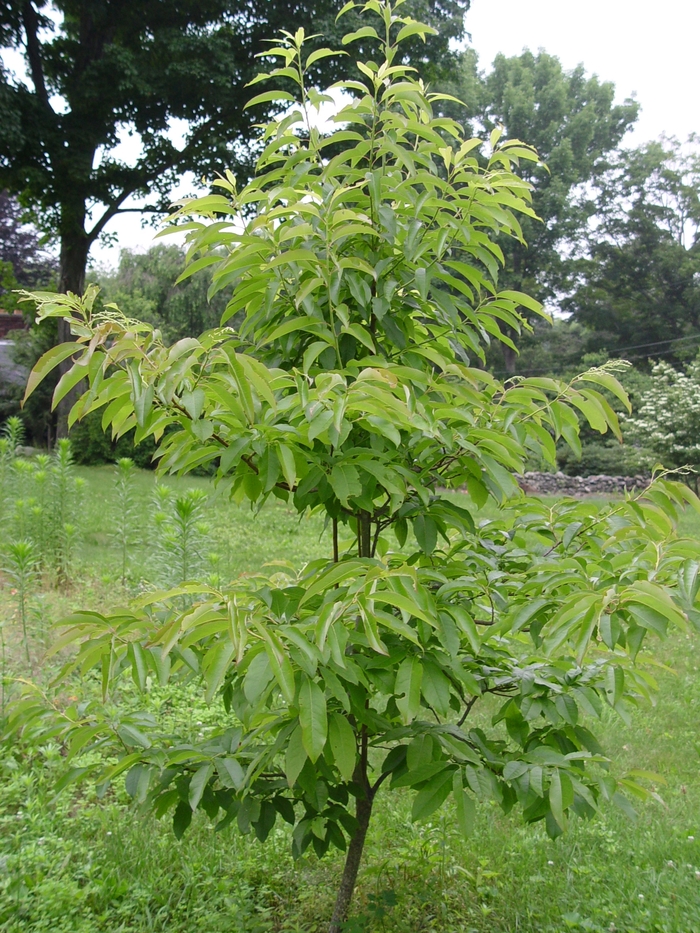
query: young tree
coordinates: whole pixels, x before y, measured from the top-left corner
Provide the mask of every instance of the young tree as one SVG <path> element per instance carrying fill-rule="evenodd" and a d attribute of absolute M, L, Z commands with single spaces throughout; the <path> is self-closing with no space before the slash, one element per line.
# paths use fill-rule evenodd
<path fill-rule="evenodd" d="M 569 814 L 592 815 L 602 797 L 627 806 L 623 791 L 642 792 L 631 776 L 616 783 L 584 718 L 610 706 L 622 715 L 652 691 L 651 680 L 633 664 L 647 631 L 697 620 L 698 565 L 674 537 L 672 518 L 693 495 L 685 487 L 661 480 L 645 496 L 592 516 L 587 506 L 526 500 L 514 480 L 531 449 L 553 462 L 557 436 L 577 446 L 578 410 L 602 432 L 619 426 L 599 387 L 625 397 L 607 368 L 598 368 L 567 384 L 535 379 L 502 384 L 475 366 L 489 341 L 523 322 L 518 308 L 539 308 L 527 295 L 498 290 L 499 234 L 520 235 L 518 215 L 530 216 L 529 189 L 513 168 L 536 155 L 522 143 L 466 139 L 455 121 L 434 115 L 441 103 L 401 61 L 401 42 L 431 30 L 403 15 L 401 2 L 369 0 L 361 35 L 375 40 L 377 55 L 358 65 L 358 78 L 339 84 L 357 96 L 335 113 L 330 138 L 315 131 L 310 112 L 329 98 L 307 87 L 306 74 L 319 50 L 307 53 L 303 32 L 285 33 L 272 51 L 282 65 L 260 79 L 293 79 L 297 94 L 287 113 L 263 127 L 257 177 L 240 189 L 231 173 L 217 181 L 217 193 L 182 206 L 179 218 L 189 223 L 190 273 L 209 266 L 217 288 L 231 295 L 222 325 L 241 312 L 244 323 L 166 346 L 152 327 L 127 319 L 114 308 L 94 314 L 95 289 L 77 296 L 38 296 L 41 316 L 67 319 L 76 340 L 50 352 L 35 368 L 27 392 L 64 356 L 74 361 L 55 394 L 58 400 L 79 377 L 90 381 L 71 417 L 102 408 L 105 426 L 158 437 L 161 470 L 180 472 L 214 462 L 221 489 L 259 508 L 271 495 L 326 516 L 331 539 L 328 558 L 217 588 L 191 582 L 168 594 L 154 593 L 115 615 L 76 612 L 57 647 L 79 644 L 67 672 L 101 666 L 105 694 L 128 671 L 143 691 L 152 679 L 201 678 L 208 701 L 220 703 L 220 727 L 195 744 L 164 734 L 149 715 L 106 716 L 99 702 L 54 710 L 31 691 L 11 711 L 12 728 L 48 728 L 69 743 L 78 776 L 92 775 L 103 787 L 125 771 L 127 790 L 161 816 L 172 809 L 175 833 L 183 834 L 197 809 L 265 840 L 279 815 L 291 825 L 294 853 L 337 847 L 347 853 L 329 930 L 338 933 L 348 913 L 372 811 L 388 788 L 412 788 L 414 819 L 428 818 L 451 796 L 459 825 L 468 832 L 476 799 L 494 798 L 506 811 L 519 804 L 527 821 L 544 820 L 553 837 L 563 831 Z M 101 747 L 117 755 L 116 764 L 81 763 L 80 753 Z M 472 722 L 475 705 L 491 701 L 493 729 Z M 490 501 L 502 506 L 495 519 L 477 519 L 477 508 Z M 469 506 L 439 491 L 467 485 Z M 184 610 L 181 597 L 200 597 Z"/>

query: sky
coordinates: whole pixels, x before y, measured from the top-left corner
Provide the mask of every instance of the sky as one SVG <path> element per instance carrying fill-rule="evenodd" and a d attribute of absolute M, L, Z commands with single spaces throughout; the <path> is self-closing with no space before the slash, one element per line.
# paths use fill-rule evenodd
<path fill-rule="evenodd" d="M 698 44 L 700 40 L 700 0 L 666 0 L 652 4 L 649 0 L 480 0 L 473 0 L 465 23 L 482 68 L 486 71 L 498 52 L 514 56 L 527 47 L 534 52 L 541 48 L 559 57 L 567 71 L 582 62 L 587 71 L 615 84 L 617 99 L 621 101 L 634 94 L 642 109 L 637 127 L 626 141 L 636 145 L 665 133 L 685 139 L 692 132 L 700 132 L 700 80 L 698 74 Z M 119 246 L 97 246 L 93 251 L 93 262 L 116 265 L 120 246 L 145 250 L 152 243 L 153 229 L 142 229 L 137 215 L 129 214 L 113 222 L 109 231 L 117 234 Z"/>

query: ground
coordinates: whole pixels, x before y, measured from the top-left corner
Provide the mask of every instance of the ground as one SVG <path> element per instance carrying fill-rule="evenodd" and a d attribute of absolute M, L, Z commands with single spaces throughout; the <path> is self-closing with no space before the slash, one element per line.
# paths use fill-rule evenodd
<path fill-rule="evenodd" d="M 639 710 L 629 726 L 609 714 L 599 730 L 618 774 L 634 768 L 657 773 L 658 800 L 639 803 L 636 822 L 609 808 L 592 823 L 574 822 L 565 836 L 553 843 L 539 827 L 524 827 L 517 814 L 505 817 L 489 805 L 480 807 L 473 837 L 465 841 L 458 834 L 449 805 L 427 824 L 410 823 L 410 794 L 388 792 L 378 800 L 356 902 L 356 914 L 347 931 L 503 933 L 560 933 L 567 930 L 628 933 L 696 933 L 700 928 L 700 736 L 700 682 L 697 638 L 678 633 L 655 647 L 660 698 L 656 708 Z M 197 817 L 181 843 L 175 842 L 167 819 L 160 823 L 136 811 L 119 787 L 100 800 L 90 788 L 55 796 L 54 785 L 64 766 L 59 748 L 49 743 L 35 751 L 17 746 L 0 748 L 0 931 L 15 933 L 109 933 L 163 931 L 170 933 L 256 933 L 324 930 L 342 863 L 340 857 L 291 859 L 287 831 L 276 828 L 266 846 L 227 830 L 214 834 L 206 817 Z M 126 599 L 153 565 L 152 474 L 137 473 L 138 525 L 126 589 L 120 582 L 118 550 L 113 535 L 113 467 L 80 469 L 85 482 L 76 511 L 80 540 L 74 582 L 64 593 L 45 587 L 31 597 L 33 676 L 45 678 L 53 661 L 44 660 L 43 640 L 51 637 L 45 625 L 75 607 L 104 607 Z M 280 503 L 270 503 L 257 518 L 248 511 L 211 498 L 207 512 L 207 551 L 219 554 L 206 572 L 228 576 L 255 570 L 271 560 L 302 561 L 327 552 L 328 540 L 319 521 L 299 518 Z M 185 694 L 154 690 L 148 702 L 197 732 L 205 732 L 219 716 L 218 706 L 206 707 L 194 690 Z M 14 615 L 16 598 L 7 582 L 0 595 L 0 615 L 7 644 L 6 671 L 25 674 Z M 176 488 L 199 486 L 213 495 L 209 479 L 170 481 Z M 684 532 L 700 538 L 700 527 L 687 516 Z"/>

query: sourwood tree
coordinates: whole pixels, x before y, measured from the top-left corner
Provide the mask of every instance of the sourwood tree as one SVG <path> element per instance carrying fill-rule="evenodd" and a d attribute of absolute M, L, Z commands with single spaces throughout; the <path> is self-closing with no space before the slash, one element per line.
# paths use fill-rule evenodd
<path fill-rule="evenodd" d="M 216 193 L 182 204 L 178 219 L 188 225 L 190 274 L 209 268 L 215 288 L 231 296 L 220 329 L 167 346 L 158 331 L 111 308 L 96 310 L 94 288 L 83 296 L 38 294 L 39 317 L 66 319 L 74 339 L 46 354 L 29 380 L 28 394 L 61 358 L 72 360 L 55 393 L 56 401 L 79 379 L 88 382 L 70 417 L 101 409 L 105 428 L 156 437 L 161 471 L 183 473 L 203 464 L 214 464 L 220 491 L 259 509 L 271 495 L 327 518 L 328 556 L 301 567 L 278 566 L 218 588 L 193 581 L 167 593 L 149 593 L 113 615 L 91 610 L 74 612 L 54 649 L 76 648 L 62 678 L 100 670 L 106 706 L 88 696 L 67 707 L 28 687 L 9 713 L 9 728 L 65 742 L 73 769 L 65 779 L 92 778 L 104 789 L 123 774 L 132 797 L 160 817 L 172 812 L 176 836 L 185 832 L 197 810 L 264 841 L 279 818 L 289 823 L 294 854 L 342 849 L 346 856 L 328 929 L 338 933 L 346 920 L 373 811 L 390 791 L 411 792 L 413 820 L 426 819 L 451 798 L 451 815 L 468 833 L 476 801 L 494 800 L 506 811 L 519 805 L 526 821 L 544 820 L 551 835 L 562 833 L 571 815 L 591 816 L 604 800 L 629 808 L 627 794 L 644 794 L 634 773 L 615 779 L 590 726 L 606 707 L 624 716 L 653 692 L 653 680 L 634 661 L 648 633 L 699 623 L 697 549 L 676 537 L 674 522 L 685 503 L 699 504 L 688 488 L 661 477 L 647 493 L 598 512 L 567 500 L 553 505 L 523 497 L 515 479 L 531 450 L 553 462 L 558 437 L 577 447 L 578 410 L 601 432 L 620 430 L 602 389 L 625 398 L 609 367 L 598 367 L 567 383 L 546 379 L 498 381 L 478 366 L 488 343 L 524 326 L 520 308 L 536 313 L 540 305 L 524 294 L 498 288 L 501 234 L 521 237 L 520 216 L 531 216 L 530 187 L 514 169 L 537 155 L 520 141 L 467 139 L 455 120 L 435 115 L 442 103 L 401 60 L 402 42 L 431 30 L 405 15 L 401 0 L 369 0 L 360 34 L 377 52 L 337 87 L 355 95 L 335 111 L 329 137 L 314 129 L 313 109 L 332 100 L 307 85 L 307 73 L 322 50 L 307 51 L 303 30 L 284 34 L 269 52 L 280 64 L 258 80 L 293 80 L 297 91 L 285 114 L 260 128 L 261 153 L 254 179 L 241 187 L 229 171 L 216 182 Z M 218 728 L 198 740 L 178 735 L 148 714 L 114 707 L 120 678 L 131 675 L 139 689 L 195 678 L 219 713 Z M 468 498 L 442 493 L 466 485 Z"/>

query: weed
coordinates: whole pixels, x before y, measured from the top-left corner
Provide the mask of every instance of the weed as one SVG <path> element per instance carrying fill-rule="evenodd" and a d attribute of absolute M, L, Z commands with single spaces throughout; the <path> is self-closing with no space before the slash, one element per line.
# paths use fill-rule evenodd
<path fill-rule="evenodd" d="M 28 600 L 36 587 L 39 577 L 39 558 L 34 544 L 26 540 L 20 540 L 8 544 L 6 551 L 6 561 L 3 571 L 9 578 L 14 587 L 16 596 L 17 612 L 22 630 L 22 636 L 27 662 L 31 664 L 29 644 L 29 635 L 27 623 L 28 617 Z"/>

